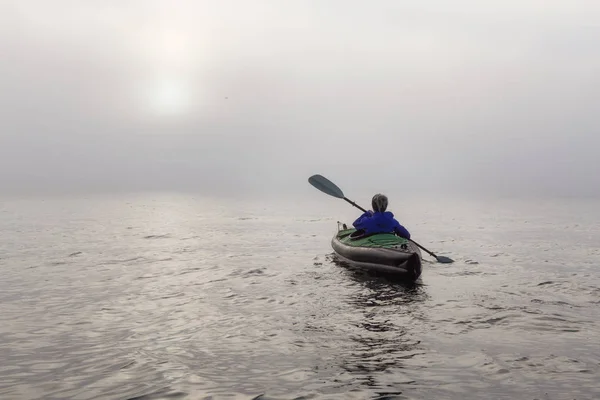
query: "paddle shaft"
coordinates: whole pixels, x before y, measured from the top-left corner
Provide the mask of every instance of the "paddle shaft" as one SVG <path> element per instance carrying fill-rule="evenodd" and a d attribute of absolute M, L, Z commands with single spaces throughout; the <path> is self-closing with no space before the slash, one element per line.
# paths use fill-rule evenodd
<path fill-rule="evenodd" d="M 367 210 L 366 210 L 360 206 L 356 204 L 356 203 L 345 197 L 343 197 L 343 199 L 352 205 L 364 212 L 367 212 Z"/>

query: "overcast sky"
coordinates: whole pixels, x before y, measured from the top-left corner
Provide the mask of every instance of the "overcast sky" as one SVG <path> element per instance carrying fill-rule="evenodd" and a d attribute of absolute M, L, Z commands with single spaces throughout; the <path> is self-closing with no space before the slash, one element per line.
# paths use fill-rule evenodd
<path fill-rule="evenodd" d="M 352 184 L 352 192 L 376 190 L 397 192 L 399 188 L 417 193 L 438 190 L 508 194 L 600 195 L 600 1 L 594 0 L 403 0 L 210 0 L 113 0 L 0 0 L 0 193 L 51 191 L 177 190 L 224 193 L 233 191 L 309 190 L 306 178 L 315 172 Z"/>

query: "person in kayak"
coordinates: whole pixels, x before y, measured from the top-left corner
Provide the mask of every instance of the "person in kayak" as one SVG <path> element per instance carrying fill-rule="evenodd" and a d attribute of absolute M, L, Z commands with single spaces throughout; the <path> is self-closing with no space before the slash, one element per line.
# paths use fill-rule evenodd
<path fill-rule="evenodd" d="M 410 239 L 410 232 L 396 220 L 392 212 L 386 211 L 388 204 L 388 200 L 386 196 L 382 194 L 375 194 L 372 199 L 372 205 L 373 211 L 368 211 L 364 213 L 357 219 L 353 222 L 353 226 L 359 231 L 361 236 L 366 236 L 378 233 L 395 233 L 403 238 Z"/>

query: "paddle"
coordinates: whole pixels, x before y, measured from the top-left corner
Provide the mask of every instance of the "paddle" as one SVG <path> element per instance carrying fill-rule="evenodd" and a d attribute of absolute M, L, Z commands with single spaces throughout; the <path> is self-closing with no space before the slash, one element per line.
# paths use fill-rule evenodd
<path fill-rule="evenodd" d="M 318 174 L 311 176 L 308 180 L 310 184 L 319 190 L 331 196 L 342 199 L 364 212 L 368 211 L 366 210 L 347 198 L 339 187 L 329 180 L 321 175 Z M 454 261 L 448 257 L 442 256 L 438 256 L 411 239 L 408 239 L 413 243 L 436 259 L 439 263 L 451 263 Z"/>

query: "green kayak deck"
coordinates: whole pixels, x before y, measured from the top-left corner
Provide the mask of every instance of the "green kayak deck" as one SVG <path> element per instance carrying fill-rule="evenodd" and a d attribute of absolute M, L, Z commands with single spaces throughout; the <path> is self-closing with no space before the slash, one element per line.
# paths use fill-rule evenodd
<path fill-rule="evenodd" d="M 357 231 L 355 229 L 347 229 L 338 231 L 337 237 L 343 244 L 354 247 L 384 248 L 390 248 L 392 249 L 400 247 L 409 243 L 407 239 L 395 235 L 391 233 L 387 233 L 371 235 L 367 237 L 357 239 L 353 239 L 350 235 Z"/>
<path fill-rule="evenodd" d="M 420 277 L 422 270 L 421 254 L 419 248 L 411 241 L 391 233 L 374 234 L 364 237 L 351 237 L 358 230 L 351 228 L 341 229 L 338 223 L 338 231 L 332 239 L 331 245 L 337 256 L 351 264 L 366 269 L 395 275 L 413 281 Z"/>

